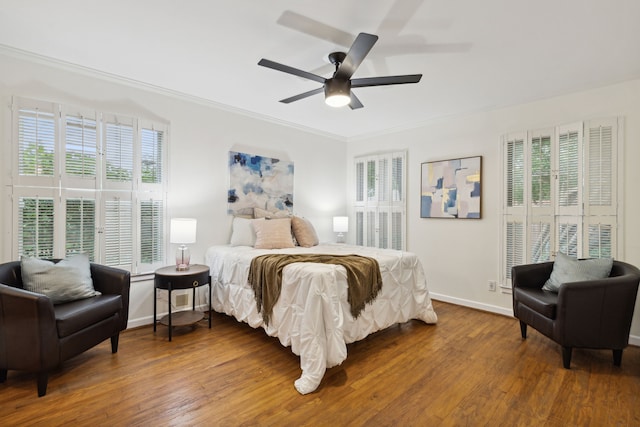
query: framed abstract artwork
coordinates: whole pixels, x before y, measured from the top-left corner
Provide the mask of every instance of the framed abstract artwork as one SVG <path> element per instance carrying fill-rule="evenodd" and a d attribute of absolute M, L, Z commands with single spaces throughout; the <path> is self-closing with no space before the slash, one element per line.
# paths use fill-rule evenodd
<path fill-rule="evenodd" d="M 420 210 L 422 218 L 443 218 L 476 219 L 481 218 L 481 178 L 482 156 L 470 157 L 421 163 L 421 193 Z"/>
<path fill-rule="evenodd" d="M 233 215 L 253 213 L 253 208 L 259 208 L 271 211 L 292 211 L 293 205 L 293 179 L 294 167 L 293 162 L 251 154 L 229 151 L 229 167 L 230 185 L 228 191 L 228 213 Z"/>

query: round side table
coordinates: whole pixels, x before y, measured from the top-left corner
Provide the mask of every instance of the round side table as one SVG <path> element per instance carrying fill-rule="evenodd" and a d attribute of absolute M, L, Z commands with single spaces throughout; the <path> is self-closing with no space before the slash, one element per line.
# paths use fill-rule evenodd
<path fill-rule="evenodd" d="M 181 326 L 192 325 L 203 319 L 204 313 L 195 310 L 195 294 L 197 288 L 206 284 L 208 287 L 209 314 L 208 325 L 211 329 L 211 284 L 209 272 L 209 268 L 205 265 L 191 264 L 188 270 L 176 270 L 176 266 L 169 266 L 161 268 L 155 271 L 154 286 L 154 332 L 156 331 L 157 319 L 157 289 L 168 291 L 168 314 L 160 319 L 160 323 L 168 326 L 168 331 L 169 341 L 172 341 L 172 330 L 173 326 Z M 171 292 L 178 289 L 193 289 L 192 301 L 193 303 L 192 310 L 186 310 L 172 313 L 171 304 Z"/>

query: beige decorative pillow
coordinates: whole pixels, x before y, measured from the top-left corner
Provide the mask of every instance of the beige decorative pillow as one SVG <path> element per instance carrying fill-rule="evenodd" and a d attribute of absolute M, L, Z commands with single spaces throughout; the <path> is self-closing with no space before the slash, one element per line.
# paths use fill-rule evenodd
<path fill-rule="evenodd" d="M 274 219 L 279 218 L 290 218 L 291 214 L 286 210 L 270 211 L 264 209 L 258 208 L 254 208 L 253 214 L 255 219 L 256 218 Z"/>
<path fill-rule="evenodd" d="M 291 233 L 291 219 L 288 218 L 263 221 L 254 221 L 252 224 L 256 233 L 256 240 L 253 248 L 262 249 L 270 249 L 293 248 L 294 246 Z"/>
<path fill-rule="evenodd" d="M 316 232 L 313 226 L 310 221 L 304 218 L 293 216 L 291 219 L 291 225 L 293 232 L 295 238 L 298 244 L 303 247 L 311 247 L 319 244 L 319 240 Z"/>

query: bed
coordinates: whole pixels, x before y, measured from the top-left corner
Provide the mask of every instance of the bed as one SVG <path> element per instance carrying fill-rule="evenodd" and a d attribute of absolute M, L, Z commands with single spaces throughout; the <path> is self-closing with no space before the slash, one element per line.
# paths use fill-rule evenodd
<path fill-rule="evenodd" d="M 257 249 L 251 246 L 233 245 L 212 246 L 206 251 L 205 260 L 210 269 L 212 285 L 212 305 L 214 310 L 232 316 L 254 328 L 263 328 L 269 336 L 277 337 L 282 345 L 291 347 L 292 352 L 299 356 L 302 374 L 294 383 L 296 390 L 303 395 L 312 392 L 320 385 L 326 369 L 339 365 L 347 358 L 347 344 L 360 340 L 375 332 L 395 324 L 417 319 L 429 324 L 437 323 L 437 316 L 433 309 L 421 263 L 414 253 L 339 244 L 321 244 L 316 246 L 273 249 Z M 375 300 L 366 306 L 356 319 L 352 316 L 347 298 L 347 277 L 345 268 L 339 265 L 302 262 L 292 263 L 282 270 L 282 291 L 267 325 L 258 309 L 253 290 L 247 283 L 251 262 L 254 257 L 271 253 L 294 254 L 334 254 L 339 255 L 356 254 L 376 259 L 379 265 L 383 285 Z"/>

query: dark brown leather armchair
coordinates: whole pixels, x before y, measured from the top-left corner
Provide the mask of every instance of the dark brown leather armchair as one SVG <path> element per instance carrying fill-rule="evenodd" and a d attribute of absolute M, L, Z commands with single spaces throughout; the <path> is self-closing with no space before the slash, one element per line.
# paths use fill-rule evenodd
<path fill-rule="evenodd" d="M 640 270 L 632 265 L 614 260 L 610 276 L 604 279 L 578 282 L 564 283 L 560 288 L 558 294 L 541 289 L 553 271 L 553 261 L 512 267 L 513 301 L 514 316 L 519 319 L 522 338 L 526 340 L 527 324 L 562 346 L 563 367 L 569 370 L 573 348 L 613 349 L 613 364 L 620 367 L 623 349 L 627 346 L 640 277 Z"/>
<path fill-rule="evenodd" d="M 117 353 L 119 332 L 127 328 L 130 281 L 130 273 L 123 270 L 92 263 L 90 268 L 94 287 L 101 295 L 75 301 L 54 305 L 47 296 L 27 291 L 23 287 L 20 261 L 0 264 L 0 383 L 6 382 L 7 370 L 18 370 L 36 373 L 37 379 L 38 397 L 45 396 L 47 388 L 48 373 L 64 361 L 81 353 L 109 338 L 111 341 L 112 353 Z"/>

